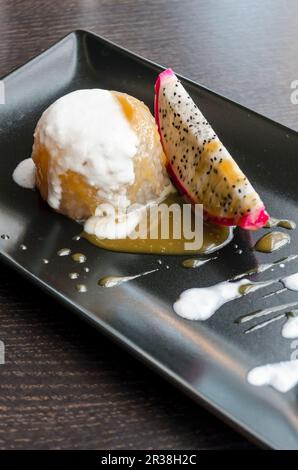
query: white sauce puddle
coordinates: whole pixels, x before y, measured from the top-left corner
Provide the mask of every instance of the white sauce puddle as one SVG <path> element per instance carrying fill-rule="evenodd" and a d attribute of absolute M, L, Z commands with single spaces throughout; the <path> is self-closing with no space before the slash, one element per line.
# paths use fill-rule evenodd
<path fill-rule="evenodd" d="M 236 299 L 251 292 L 254 292 L 259 289 L 270 285 L 278 281 L 276 279 L 267 281 L 254 283 L 245 278 L 236 282 L 224 281 L 213 286 L 202 288 L 195 288 L 189 289 L 183 292 L 173 306 L 175 312 L 182 317 L 191 320 L 199 320 L 203 321 L 209 318 L 222 306 L 226 303 Z M 246 285 L 248 290 L 242 290 Z"/>
<path fill-rule="evenodd" d="M 281 281 L 285 288 L 286 288 L 293 291 L 297 291 L 298 289 L 298 273 L 297 273 L 290 275 L 282 279 Z"/>
<path fill-rule="evenodd" d="M 128 236 L 136 227 L 140 221 L 142 213 L 142 211 L 135 211 L 133 212 L 123 213 L 118 220 L 115 214 L 111 215 L 101 216 L 96 215 L 89 218 L 84 225 L 84 229 L 86 233 L 92 234 L 101 239 L 122 239 Z"/>
<path fill-rule="evenodd" d="M 27 158 L 19 163 L 15 169 L 12 176 L 15 183 L 24 188 L 29 189 L 34 189 L 35 186 L 36 170 L 35 164 L 31 158 Z"/>
<path fill-rule="evenodd" d="M 298 316 L 290 316 L 287 320 L 282 329 L 282 336 L 287 339 L 291 339 L 298 338 Z"/>
<path fill-rule="evenodd" d="M 203 321 L 208 319 L 221 307 L 226 303 L 253 292 L 264 287 L 280 282 L 289 290 L 298 291 L 298 273 L 280 279 L 276 279 L 260 282 L 252 282 L 245 278 L 236 282 L 228 281 L 224 281 L 215 285 L 203 288 L 194 288 L 185 290 L 180 296 L 173 306 L 175 312 L 180 316 L 186 319 L 193 320 L 199 320 Z"/>
<path fill-rule="evenodd" d="M 293 361 L 288 361 L 270 364 L 265 365 L 257 367 L 251 370 L 248 374 L 247 379 L 250 384 L 256 386 L 260 386 L 269 385 L 271 386 L 280 392 L 284 393 L 288 391 L 294 387 L 298 382 L 298 360 L 291 360 Z"/>

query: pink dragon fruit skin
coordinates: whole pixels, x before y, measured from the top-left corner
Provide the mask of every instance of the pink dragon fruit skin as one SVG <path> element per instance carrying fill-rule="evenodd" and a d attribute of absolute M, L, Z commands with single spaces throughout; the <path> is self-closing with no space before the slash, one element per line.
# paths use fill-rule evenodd
<path fill-rule="evenodd" d="M 155 86 L 155 101 L 154 106 L 155 116 L 163 147 L 168 160 L 167 167 L 168 172 L 174 184 L 184 197 L 193 204 L 203 203 L 205 219 L 221 225 L 238 226 L 244 229 L 255 230 L 264 226 L 269 218 L 263 203 L 260 198 L 207 121 L 186 91 L 171 69 L 167 69 L 158 76 Z"/>

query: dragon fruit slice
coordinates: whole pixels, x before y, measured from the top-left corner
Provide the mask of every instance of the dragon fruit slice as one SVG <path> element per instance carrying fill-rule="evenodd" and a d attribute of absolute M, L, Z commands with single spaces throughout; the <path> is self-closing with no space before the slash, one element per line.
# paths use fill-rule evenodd
<path fill-rule="evenodd" d="M 168 160 L 167 165 L 168 172 L 177 188 L 190 202 L 203 204 L 205 218 L 219 224 L 232 226 L 237 225 L 245 229 L 254 230 L 263 227 L 269 218 L 262 201 L 248 180 L 198 108 L 171 69 L 167 69 L 159 75 L 155 87 L 155 116 L 160 134 L 163 147 Z"/>

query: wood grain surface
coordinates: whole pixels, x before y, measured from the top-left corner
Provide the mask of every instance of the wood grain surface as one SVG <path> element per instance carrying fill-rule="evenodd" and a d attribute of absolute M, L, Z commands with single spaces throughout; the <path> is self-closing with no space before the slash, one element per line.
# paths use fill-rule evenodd
<path fill-rule="evenodd" d="M 0 449 L 238 449 L 255 448 L 252 444 L 194 403 L 109 341 L 21 278 L 7 267 L 0 265 L 0 338 L 6 345 L 6 364 L 0 366 Z M 291 103 L 291 82 L 298 79 L 298 2 L 294 0 L 207 0 L 63 0 L 39 0 L 0 0 L 0 75 L 5 74 L 47 47 L 71 30 L 83 28 L 102 35 L 150 59 L 173 68 L 178 72 L 290 127 L 298 130 L 298 106 Z"/>

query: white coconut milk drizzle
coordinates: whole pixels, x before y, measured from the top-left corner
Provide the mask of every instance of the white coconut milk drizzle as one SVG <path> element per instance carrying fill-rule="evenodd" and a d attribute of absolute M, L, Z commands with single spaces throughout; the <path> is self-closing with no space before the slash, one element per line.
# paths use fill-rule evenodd
<path fill-rule="evenodd" d="M 298 291 L 298 273 L 282 278 L 277 278 L 266 281 L 253 282 L 245 278 L 235 282 L 228 281 L 224 281 L 215 285 L 203 288 L 195 288 L 189 289 L 183 292 L 173 306 L 175 312 L 182 317 L 191 320 L 206 320 L 212 316 L 216 311 L 226 303 L 265 287 L 280 282 L 289 290 Z M 247 318 L 251 319 L 251 314 L 242 318 L 240 322 L 247 321 Z M 262 316 L 259 311 L 252 317 Z"/>
<path fill-rule="evenodd" d="M 261 297 L 264 299 L 266 299 L 272 297 L 276 295 L 278 295 L 288 290 L 286 289 L 288 288 L 283 288 L 279 289 L 275 291 L 270 293 L 263 296 Z"/>
<path fill-rule="evenodd" d="M 285 288 L 286 288 L 293 291 L 298 291 L 298 273 L 294 273 L 294 274 L 288 276 L 281 279 L 281 281 Z"/>
<path fill-rule="evenodd" d="M 298 311 L 297 309 L 288 313 L 287 316 L 288 318 L 282 329 L 282 336 L 287 339 L 291 339 L 298 338 Z"/>
<path fill-rule="evenodd" d="M 159 271 L 158 267 L 157 269 L 152 270 L 137 274 L 138 275 L 128 276 L 106 276 L 99 279 L 98 284 L 99 286 L 109 288 L 117 286 L 121 284 L 149 274 Z"/>
<path fill-rule="evenodd" d="M 276 313 L 280 311 L 293 308 L 298 306 L 298 301 L 294 302 L 288 303 L 278 305 L 273 307 L 269 307 L 264 309 L 258 310 L 249 314 L 239 317 L 236 321 L 235 319 L 235 323 L 245 323 L 255 319 L 269 315 L 272 313 Z"/>
<path fill-rule="evenodd" d="M 245 334 L 248 334 L 263 328 L 272 323 L 282 319 L 287 318 L 287 322 L 283 325 L 281 333 L 283 337 L 287 339 L 291 339 L 298 338 L 298 309 L 280 314 L 270 319 L 257 324 L 251 327 L 244 331 Z M 279 305 L 274 307 L 261 310 L 245 316 L 241 318 L 236 321 L 238 323 L 243 323 L 255 319 L 259 317 L 264 316 L 283 310 L 290 307 L 297 306 L 298 302 L 295 303 Z"/>
<path fill-rule="evenodd" d="M 284 318 L 286 314 L 284 313 L 281 314 L 276 316 L 268 320 L 262 322 L 258 324 L 251 327 L 244 331 L 245 334 L 248 334 L 254 332 L 267 326 L 272 323 Z"/>
<path fill-rule="evenodd" d="M 252 282 L 245 278 L 235 282 L 225 281 L 209 287 L 203 288 L 197 288 L 189 289 L 183 292 L 173 306 L 175 312 L 182 317 L 191 320 L 199 320 L 203 321 L 208 319 L 221 307 L 226 303 L 253 292 L 264 287 L 266 287 L 278 281 L 277 279 L 261 282 Z"/>
<path fill-rule="evenodd" d="M 294 260 L 298 258 L 298 254 L 293 254 L 270 263 L 261 264 L 256 267 L 251 269 L 244 273 L 237 275 L 230 279 L 231 281 L 233 280 L 237 280 L 241 278 L 246 276 L 250 276 L 254 274 L 262 273 L 268 270 L 277 266 L 281 267 L 281 264 L 285 264 Z"/>
<path fill-rule="evenodd" d="M 19 163 L 15 169 L 12 176 L 15 183 L 24 188 L 30 189 L 34 189 L 35 185 L 35 176 L 36 170 L 35 165 L 32 159 L 31 158 L 27 158 Z"/>
<path fill-rule="evenodd" d="M 248 373 L 247 379 L 250 384 L 256 386 L 260 386 L 269 385 L 271 386 L 280 392 L 285 393 L 292 389 L 298 382 L 298 360 L 294 360 L 290 361 L 287 361 L 260 366 L 253 369 Z"/>

